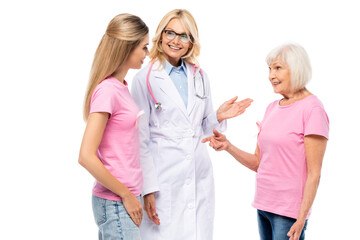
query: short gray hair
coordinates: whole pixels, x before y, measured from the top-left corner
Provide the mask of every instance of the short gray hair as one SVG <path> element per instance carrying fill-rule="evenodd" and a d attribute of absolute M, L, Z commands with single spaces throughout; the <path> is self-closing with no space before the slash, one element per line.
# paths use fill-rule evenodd
<path fill-rule="evenodd" d="M 308 55 L 303 47 L 298 44 L 294 43 L 286 43 L 277 47 L 270 51 L 266 58 L 266 61 L 268 65 L 272 64 L 278 57 L 280 61 L 287 65 L 290 70 L 290 74 L 291 88 L 296 91 L 304 88 L 310 80 L 312 76 L 312 69 Z"/>

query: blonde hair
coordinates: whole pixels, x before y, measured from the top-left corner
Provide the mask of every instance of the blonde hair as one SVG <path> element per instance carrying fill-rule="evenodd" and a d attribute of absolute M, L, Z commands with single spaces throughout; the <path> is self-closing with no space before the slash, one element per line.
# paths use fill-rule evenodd
<path fill-rule="evenodd" d="M 155 35 L 152 40 L 153 46 L 150 51 L 150 59 L 153 61 L 157 60 L 161 62 L 161 66 L 165 66 L 165 59 L 164 52 L 161 45 L 162 35 L 163 31 L 171 20 L 175 19 L 179 19 L 184 27 L 187 31 L 186 33 L 191 36 L 191 42 L 192 46 L 189 49 L 187 53 L 180 58 L 190 63 L 199 66 L 199 62 L 198 62 L 197 58 L 200 54 L 200 47 L 198 30 L 197 25 L 193 17 L 190 12 L 184 9 L 175 9 L 166 14 L 160 22 L 157 28 Z"/>
<path fill-rule="evenodd" d="M 302 89 L 306 87 L 307 83 L 311 80 L 312 74 L 312 69 L 309 57 L 307 53 L 304 48 L 300 45 L 296 43 L 285 43 L 275 48 L 270 52 L 266 58 L 266 61 L 268 65 L 272 64 L 275 60 L 279 58 L 280 62 L 281 61 L 289 67 L 290 71 L 290 85 L 291 89 L 297 91 Z"/>
<path fill-rule="evenodd" d="M 137 16 L 129 14 L 119 14 L 111 20 L 99 44 L 95 53 L 90 74 L 90 76 L 84 102 L 83 115 L 85 122 L 89 115 L 91 98 L 94 90 L 99 83 L 111 75 L 117 70 L 119 66 L 125 62 L 133 50 L 135 49 L 148 33 L 148 28 L 144 22 Z"/>

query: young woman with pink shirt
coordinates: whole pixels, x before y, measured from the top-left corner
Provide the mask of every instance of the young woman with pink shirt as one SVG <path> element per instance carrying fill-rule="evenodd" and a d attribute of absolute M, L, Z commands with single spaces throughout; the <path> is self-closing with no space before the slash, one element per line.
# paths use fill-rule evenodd
<path fill-rule="evenodd" d="M 119 14 L 112 19 L 96 51 L 93 62 L 88 87 L 85 98 L 84 111 L 84 118 L 87 123 L 80 150 L 79 163 L 93 175 L 96 180 L 93 189 L 93 209 L 95 220 L 99 228 L 99 239 L 126 239 L 133 240 L 140 239 L 140 233 L 139 228 L 143 214 L 140 199 L 140 195 L 142 188 L 142 172 L 139 159 L 139 134 L 137 119 L 141 114 L 131 96 L 126 83 L 125 77 L 129 69 L 140 69 L 144 59 L 149 54 L 147 46 L 149 42 L 148 27 L 139 17 L 128 14 Z"/>
<path fill-rule="evenodd" d="M 296 44 L 285 44 L 269 52 L 266 60 L 269 67 L 269 79 L 275 93 L 281 94 L 283 98 L 272 103 L 268 106 L 262 122 L 259 126 L 258 143 L 254 154 L 245 152 L 232 145 L 224 135 L 214 130 L 214 136 L 203 139 L 203 143 L 210 141 L 209 145 L 218 151 L 225 150 L 243 165 L 256 172 L 256 192 L 253 206 L 258 209 L 258 223 L 261 240 L 279 240 L 288 239 L 292 240 L 305 239 L 305 231 L 320 179 L 321 169 L 329 132 L 329 120 L 320 100 L 306 89 L 306 85 L 311 78 L 311 65 L 307 54 L 303 47 Z"/>

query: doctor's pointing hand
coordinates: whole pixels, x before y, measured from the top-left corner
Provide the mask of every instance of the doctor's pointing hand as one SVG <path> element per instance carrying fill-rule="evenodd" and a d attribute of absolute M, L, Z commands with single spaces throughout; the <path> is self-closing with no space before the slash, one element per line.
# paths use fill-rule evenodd
<path fill-rule="evenodd" d="M 213 110 L 209 80 L 207 74 L 199 66 L 197 59 L 200 53 L 199 37 L 196 23 L 192 15 L 186 10 L 176 9 L 165 15 L 159 24 L 153 40 L 153 46 L 150 52 L 151 63 L 136 75 L 132 83 L 132 95 L 139 108 L 145 112 L 139 119 L 140 147 L 140 159 L 144 177 L 143 192 L 143 205 L 148 217 L 144 217 L 140 228 L 142 240 L 163 239 L 211 240 L 213 236 L 214 200 L 214 185 L 212 165 L 205 145 L 200 143 L 203 135 L 211 135 L 214 128 L 221 132 L 226 129 L 226 119 L 232 118 L 242 114 L 251 103 L 251 98 L 236 102 L 237 96 L 222 104 L 216 112 Z"/>

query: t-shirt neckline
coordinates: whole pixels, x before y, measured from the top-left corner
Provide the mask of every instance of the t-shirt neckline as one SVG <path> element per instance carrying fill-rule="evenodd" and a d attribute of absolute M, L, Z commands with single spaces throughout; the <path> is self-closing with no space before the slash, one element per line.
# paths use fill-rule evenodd
<path fill-rule="evenodd" d="M 288 108 L 296 105 L 306 100 L 307 99 L 311 98 L 309 97 L 314 97 L 316 96 L 312 94 L 302 99 L 298 100 L 291 104 L 283 106 L 281 105 L 280 104 L 281 99 L 277 101 L 277 104 L 276 105 L 280 108 Z"/>

